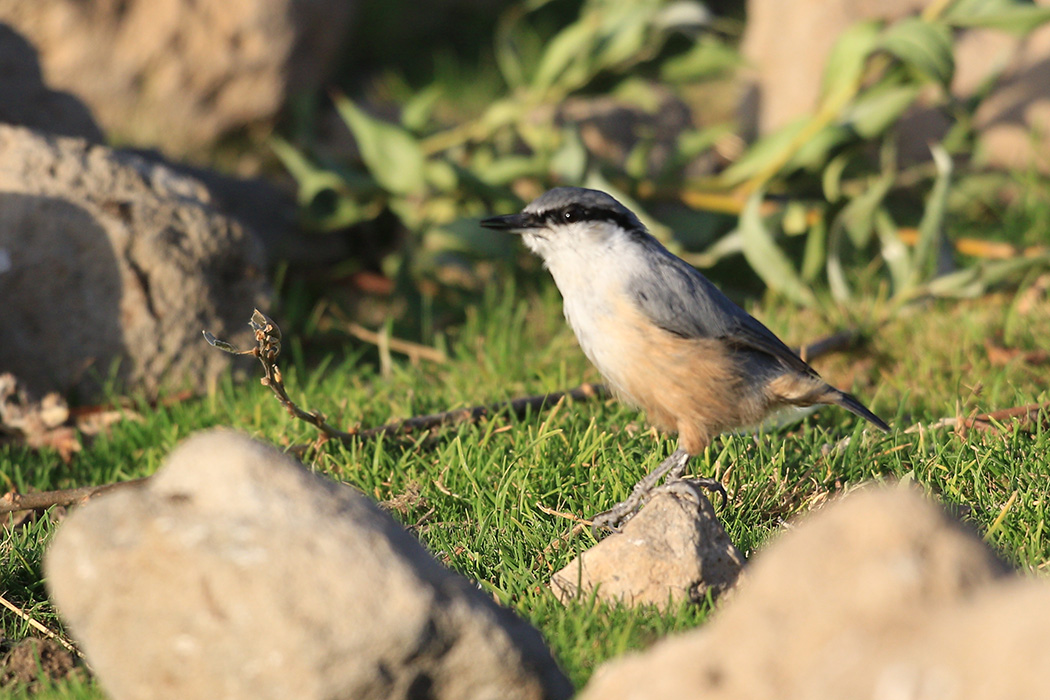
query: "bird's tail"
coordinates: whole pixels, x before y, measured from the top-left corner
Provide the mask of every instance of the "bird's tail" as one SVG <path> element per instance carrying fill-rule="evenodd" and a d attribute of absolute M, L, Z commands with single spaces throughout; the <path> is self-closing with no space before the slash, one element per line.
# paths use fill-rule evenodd
<path fill-rule="evenodd" d="M 889 433 L 891 428 L 881 419 L 873 413 L 851 394 L 832 388 L 827 397 L 829 403 L 833 403 L 868 421 L 884 432 Z"/>

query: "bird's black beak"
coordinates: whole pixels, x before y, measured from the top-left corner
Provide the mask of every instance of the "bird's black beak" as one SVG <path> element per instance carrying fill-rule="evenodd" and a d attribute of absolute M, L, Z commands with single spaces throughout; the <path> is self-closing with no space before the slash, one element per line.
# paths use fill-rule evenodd
<path fill-rule="evenodd" d="M 507 215 L 486 218 L 479 223 L 483 227 L 496 230 L 503 230 L 515 233 L 521 233 L 531 228 L 535 228 L 531 216 L 523 213 Z"/>

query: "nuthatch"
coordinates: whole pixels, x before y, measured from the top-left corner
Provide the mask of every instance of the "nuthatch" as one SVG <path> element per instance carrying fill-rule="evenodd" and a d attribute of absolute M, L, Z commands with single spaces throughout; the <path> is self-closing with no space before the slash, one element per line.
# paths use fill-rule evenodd
<path fill-rule="evenodd" d="M 678 434 L 678 450 L 635 486 L 629 499 L 593 519 L 595 526 L 616 527 L 648 499 L 656 484 L 666 473 L 668 489 L 677 490 L 688 460 L 704 450 L 719 433 L 758 426 L 780 410 L 835 403 L 888 432 L 890 427 L 852 396 L 829 385 L 770 330 L 730 300 L 705 277 L 658 242 L 632 212 L 606 193 L 582 188 L 564 187 L 552 189 L 528 205 L 521 213 L 484 219 L 481 226 L 521 233 L 524 243 L 543 259 L 564 299 L 564 314 L 585 353 L 620 399 L 642 408 L 656 428 Z M 700 480 L 702 486 L 725 493 L 716 480 Z"/>

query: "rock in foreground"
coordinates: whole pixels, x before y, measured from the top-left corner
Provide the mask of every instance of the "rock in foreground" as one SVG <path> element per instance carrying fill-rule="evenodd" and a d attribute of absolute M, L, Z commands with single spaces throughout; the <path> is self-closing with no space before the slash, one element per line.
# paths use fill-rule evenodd
<path fill-rule="evenodd" d="M 47 580 L 57 607 L 70 624 L 107 691 L 116 699 L 228 699 L 507 698 L 512 699 L 567 698 L 573 691 L 534 628 L 497 605 L 465 579 L 441 567 L 412 536 L 357 491 L 312 474 L 275 449 L 231 432 L 217 431 L 193 437 L 176 450 L 148 485 L 102 496 L 73 513 L 58 532 L 46 560 Z"/>
<path fill-rule="evenodd" d="M 1007 576 L 1008 570 L 976 536 L 915 492 L 902 489 L 874 489 L 847 497 L 805 521 L 751 560 L 748 577 L 710 625 L 661 642 L 646 652 L 611 662 L 599 670 L 579 697 L 584 700 L 719 698 L 779 699 L 802 698 L 862 698 L 969 699 L 1037 697 L 1045 695 L 1045 669 L 1050 667 L 1050 585 Z"/>
<path fill-rule="evenodd" d="M 706 497 L 698 504 L 664 492 L 655 497 L 617 533 L 610 535 L 580 555 L 552 577 L 551 588 L 564 601 L 596 589 L 599 598 L 635 605 L 652 604 L 661 607 L 686 600 L 701 601 L 709 594 L 716 597 L 730 588 L 737 581 L 745 558 L 732 542 L 715 515 L 713 506 Z"/>

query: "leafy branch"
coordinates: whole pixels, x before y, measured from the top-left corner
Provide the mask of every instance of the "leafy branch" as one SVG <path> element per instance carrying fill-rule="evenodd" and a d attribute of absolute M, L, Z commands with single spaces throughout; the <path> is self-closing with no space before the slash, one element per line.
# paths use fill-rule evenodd
<path fill-rule="evenodd" d="M 733 133 L 729 124 L 678 133 L 670 153 L 654 166 L 652 135 L 639 125 L 629 151 L 619 160 L 595 151 L 562 109 L 567 100 L 601 94 L 652 116 L 670 94 L 684 103 L 691 85 L 730 73 L 741 61 L 701 3 L 688 0 L 584 0 L 578 17 L 549 37 L 535 55 L 526 50 L 530 16 L 546 3 L 526 3 L 509 8 L 498 29 L 493 53 L 506 87 L 480 114 L 453 125 L 442 124 L 434 115 L 441 89 L 435 84 L 404 101 L 398 123 L 378 119 L 349 97 L 334 95 L 335 107 L 359 146 L 359 163 L 321 164 L 280 139 L 273 148 L 300 184 L 300 202 L 320 228 L 348 227 L 391 212 L 411 235 L 386 268 L 389 275 L 408 280 L 451 263 L 469 271 L 480 258 L 511 258 L 511 239 L 479 231 L 475 220 L 487 211 L 516 209 L 526 199 L 560 183 L 607 189 L 634 208 L 656 235 L 697 265 L 711 265 L 728 255 L 740 255 L 769 288 L 805 306 L 825 303 L 824 287 L 837 304 L 886 287 L 895 307 L 921 297 L 974 295 L 1004 281 L 1019 281 L 1032 267 L 1050 267 L 1047 255 L 1030 255 L 1021 260 L 985 261 L 959 270 L 947 229 L 951 193 L 962 176 L 972 147 L 971 116 L 980 99 L 964 103 L 951 94 L 959 30 L 990 27 L 1023 35 L 1050 21 L 1050 8 L 1015 0 L 937 0 L 919 14 L 891 23 L 861 21 L 842 34 L 827 60 L 818 103 L 812 113 L 757 140 L 717 173 L 695 176 L 697 161 L 724 162 L 718 146 Z M 895 141 L 901 119 L 918 106 L 943 111 L 956 123 L 940 143 L 931 144 L 931 161 L 909 166 L 900 165 Z M 663 221 L 647 212 L 652 203 L 679 204 L 676 228 L 683 225 L 682 209 L 694 208 L 696 227 L 710 226 L 708 212 L 737 213 L 740 222 L 698 254 L 684 251 Z M 904 228 L 919 231 L 911 246 L 901 239 Z M 918 222 L 900 211 L 922 210 Z"/>

